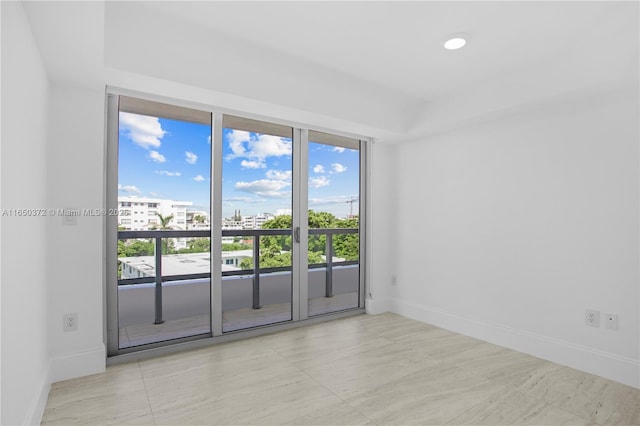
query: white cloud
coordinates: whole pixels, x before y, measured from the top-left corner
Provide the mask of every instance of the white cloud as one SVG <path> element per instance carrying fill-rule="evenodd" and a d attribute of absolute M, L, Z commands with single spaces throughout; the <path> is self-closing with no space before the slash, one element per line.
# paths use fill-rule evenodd
<path fill-rule="evenodd" d="M 276 180 L 287 181 L 291 180 L 292 176 L 292 171 L 290 170 L 283 171 L 281 170 L 268 170 L 266 173 L 266 177 L 270 179 Z"/>
<path fill-rule="evenodd" d="M 226 135 L 232 153 L 225 158 L 228 160 L 239 158 L 245 158 L 263 163 L 267 157 L 278 157 L 291 155 L 292 151 L 292 145 L 291 140 L 277 136 L 262 134 L 252 136 L 249 132 L 237 130 L 233 130 Z"/>
<path fill-rule="evenodd" d="M 276 136 L 262 134 L 256 139 L 252 139 L 249 143 L 250 155 L 259 158 L 264 158 L 272 156 L 280 157 L 283 156 L 291 155 L 292 151 L 292 143 L 288 139 Z"/>
<path fill-rule="evenodd" d="M 330 184 L 330 180 L 328 179 L 324 176 L 319 176 L 321 177 L 310 178 L 309 181 L 309 185 L 314 188 L 318 188 L 322 187 L 327 186 Z"/>
<path fill-rule="evenodd" d="M 234 129 L 225 136 L 229 141 L 229 147 L 233 153 L 228 156 L 228 159 L 231 159 L 246 156 L 245 143 L 249 141 L 250 137 L 250 133 L 245 131 L 237 130 Z"/>
<path fill-rule="evenodd" d="M 126 193 L 137 194 L 141 194 L 142 192 L 136 186 L 132 185 L 124 185 L 118 184 L 118 190 Z"/>
<path fill-rule="evenodd" d="M 205 180 L 205 179 L 202 175 L 198 175 L 194 177 L 193 180 L 197 182 L 201 182 Z"/>
<path fill-rule="evenodd" d="M 159 148 L 161 144 L 161 140 L 166 133 L 162 128 L 159 119 L 155 117 L 146 116 L 123 112 L 119 112 L 119 126 L 134 143 L 146 149 L 155 148 Z"/>
<path fill-rule="evenodd" d="M 237 182 L 234 188 L 240 191 L 252 193 L 263 197 L 272 198 L 284 198 L 289 195 L 289 191 L 281 191 L 292 184 L 281 180 L 263 179 L 252 181 L 253 182 Z"/>
<path fill-rule="evenodd" d="M 177 177 L 181 176 L 181 173 L 179 172 L 161 171 L 157 171 L 154 173 L 161 175 L 172 177 L 174 176 Z"/>
<path fill-rule="evenodd" d="M 252 169 L 265 168 L 266 166 L 265 162 L 251 160 L 251 161 L 246 160 L 242 160 L 241 162 L 241 166 L 245 168 Z"/>
<path fill-rule="evenodd" d="M 192 152 L 186 151 L 185 154 L 185 161 L 190 164 L 194 164 L 197 162 L 198 156 Z"/>
<path fill-rule="evenodd" d="M 336 173 L 341 173 L 347 170 L 347 167 L 339 163 L 333 163 L 332 166 L 333 171 Z"/>
<path fill-rule="evenodd" d="M 266 201 L 263 199 L 254 198 L 248 197 L 231 197 L 223 199 L 223 202 L 236 202 L 255 203 L 262 203 Z"/>
<path fill-rule="evenodd" d="M 159 197 L 160 195 L 159 193 L 153 192 L 149 192 L 149 195 L 153 197 Z"/>
<path fill-rule="evenodd" d="M 309 205 L 325 205 L 346 204 L 351 200 L 355 199 L 354 208 L 357 206 L 358 200 L 358 196 L 336 196 L 338 197 L 315 198 L 309 198 Z"/>
<path fill-rule="evenodd" d="M 152 150 L 150 151 L 149 152 L 149 158 L 150 158 L 154 161 L 159 163 L 163 163 L 166 162 L 166 158 L 161 154 L 157 151 Z"/>
<path fill-rule="evenodd" d="M 325 173 L 325 170 L 323 166 L 321 165 L 317 165 L 313 167 L 313 171 L 318 174 Z"/>
<path fill-rule="evenodd" d="M 346 148 L 337 146 L 332 149 L 333 152 L 343 153 L 346 150 L 344 149 Z"/>

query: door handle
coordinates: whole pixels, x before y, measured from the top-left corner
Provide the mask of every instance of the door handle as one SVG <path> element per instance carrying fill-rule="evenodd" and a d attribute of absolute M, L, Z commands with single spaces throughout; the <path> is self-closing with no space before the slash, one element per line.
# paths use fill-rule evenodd
<path fill-rule="evenodd" d="M 300 227 L 296 227 L 294 230 L 294 239 L 296 243 L 300 243 Z"/>

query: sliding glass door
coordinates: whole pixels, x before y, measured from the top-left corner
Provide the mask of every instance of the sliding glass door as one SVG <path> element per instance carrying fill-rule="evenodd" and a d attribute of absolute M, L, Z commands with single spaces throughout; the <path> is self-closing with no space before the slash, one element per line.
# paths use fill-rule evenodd
<path fill-rule="evenodd" d="M 210 274 L 210 240 L 211 113 L 123 96 L 112 96 L 110 100 L 111 111 L 115 134 L 111 133 L 116 144 L 110 148 L 117 152 L 117 170 L 110 170 L 116 176 L 117 186 L 112 203 L 109 227 L 115 240 L 115 262 L 111 263 L 112 272 L 115 276 L 110 301 L 115 321 L 110 328 L 110 349 L 119 351 L 165 341 L 211 335 Z"/>
<path fill-rule="evenodd" d="M 224 116 L 222 138 L 222 227 L 221 231 L 222 295 L 222 332 L 228 332 L 293 320 L 293 226 L 292 222 L 293 164 L 293 128 L 234 116 Z"/>
<path fill-rule="evenodd" d="M 204 338 L 217 339 L 231 333 L 296 323 L 342 311 L 361 311 L 364 306 L 362 189 L 363 144 L 360 140 L 286 125 L 123 96 L 109 95 L 107 205 L 115 214 L 107 217 L 107 340 L 110 356 Z"/>
<path fill-rule="evenodd" d="M 358 307 L 360 303 L 360 219 L 360 140 L 314 131 L 310 131 L 308 147 L 308 234 L 308 316 L 314 316 Z"/>

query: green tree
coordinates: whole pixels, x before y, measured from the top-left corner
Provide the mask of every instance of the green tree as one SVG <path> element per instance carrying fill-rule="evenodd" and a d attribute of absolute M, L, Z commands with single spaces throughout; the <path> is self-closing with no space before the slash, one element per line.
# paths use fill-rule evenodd
<path fill-rule="evenodd" d="M 291 266 L 291 256 L 292 240 L 291 233 L 279 236 L 262 236 L 260 243 L 260 268 L 287 266 Z M 358 218 L 338 219 L 331 213 L 308 210 L 308 222 L 309 228 L 319 229 L 338 228 L 358 228 Z M 333 236 L 334 255 L 349 260 L 357 260 L 359 256 L 359 240 L 357 234 L 345 234 Z M 310 235 L 308 247 L 308 264 L 325 263 L 323 258 L 326 248 L 326 235 Z M 267 221 L 263 224 L 262 229 L 292 229 L 292 219 L 290 215 L 281 215 Z M 253 258 L 245 258 L 239 266 L 243 269 L 253 269 Z"/>
<path fill-rule="evenodd" d="M 348 260 L 359 260 L 359 234 L 340 234 L 334 236 L 333 243 L 336 256 Z M 359 218 L 356 216 L 348 219 L 342 219 L 338 220 L 335 227 L 338 228 L 345 228 L 358 229 L 359 223 Z"/>
<path fill-rule="evenodd" d="M 309 265 L 316 264 L 324 263 L 324 260 L 321 253 L 320 252 L 308 251 L 308 263 Z"/>
<path fill-rule="evenodd" d="M 291 252 L 277 252 L 273 249 L 266 249 L 265 251 L 261 251 L 260 258 L 260 268 L 288 267 L 291 266 Z M 245 258 L 241 261 L 240 265 L 241 269 L 253 269 L 253 258 L 251 257 L 249 258 Z"/>
<path fill-rule="evenodd" d="M 133 240 L 118 240 L 118 257 L 126 257 L 149 256 L 153 256 L 154 252 L 154 244 L 152 240 L 140 239 Z"/>
<path fill-rule="evenodd" d="M 249 270 L 253 269 L 253 258 L 251 257 L 247 258 L 242 259 L 239 265 L 239 267 L 243 270 Z"/>
<path fill-rule="evenodd" d="M 149 256 L 153 256 L 154 252 L 154 244 L 152 239 L 135 239 L 133 240 L 118 240 L 118 258 L 126 257 Z M 118 262 L 118 278 L 121 278 L 121 271 L 122 267 L 121 262 Z"/>
<path fill-rule="evenodd" d="M 174 217 L 173 215 L 164 216 L 157 212 L 154 214 L 160 219 L 160 224 L 155 224 L 149 229 L 158 230 L 170 230 L 173 228 L 169 224 Z M 176 253 L 174 240 L 170 238 L 162 238 L 162 254 L 171 254 Z"/>
<path fill-rule="evenodd" d="M 178 253 L 197 253 L 210 252 L 210 238 L 194 238 L 187 241 L 187 247 L 182 249 L 178 250 Z"/>
<path fill-rule="evenodd" d="M 268 249 L 272 252 L 290 251 L 292 246 L 292 238 L 290 232 L 288 235 L 268 236 L 262 236 L 260 239 L 260 243 L 261 253 L 264 249 Z M 262 229 L 292 229 L 292 219 L 290 215 L 281 215 L 269 220 L 268 220 L 262 225 Z"/>
<path fill-rule="evenodd" d="M 252 248 L 252 245 L 239 242 L 236 242 L 232 243 L 222 244 L 222 251 L 231 251 L 248 250 Z"/>
<path fill-rule="evenodd" d="M 309 228 L 334 228 L 337 220 L 333 214 L 326 212 L 316 212 L 312 210 L 308 210 L 308 224 Z"/>
<path fill-rule="evenodd" d="M 308 215 L 308 225 L 310 229 L 335 228 L 336 219 L 333 214 L 326 212 L 316 212 L 312 210 L 309 210 Z M 309 240 L 309 251 L 315 253 L 319 253 L 320 255 L 324 255 L 326 248 L 326 236 L 321 234 L 319 235 L 310 235 Z M 322 263 L 325 261 L 321 260 L 313 263 Z M 312 263 L 310 259 L 310 264 Z"/>
<path fill-rule="evenodd" d="M 154 226 L 150 228 L 152 229 L 169 230 L 173 229 L 169 226 L 169 224 L 174 217 L 174 215 L 172 215 L 164 216 L 157 212 L 155 214 L 158 218 L 160 221 L 159 227 L 158 224 L 154 224 Z"/>

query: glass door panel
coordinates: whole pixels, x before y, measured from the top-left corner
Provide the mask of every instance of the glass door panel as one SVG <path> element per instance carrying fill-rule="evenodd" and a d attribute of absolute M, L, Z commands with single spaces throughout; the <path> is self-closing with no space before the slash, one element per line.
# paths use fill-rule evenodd
<path fill-rule="evenodd" d="M 222 332 L 230 332 L 270 324 L 291 321 L 293 317 L 292 221 L 293 131 L 291 127 L 225 115 L 223 119 L 222 146 L 222 260 Z"/>
<path fill-rule="evenodd" d="M 360 189 L 360 144 L 358 140 L 318 132 L 310 131 L 308 149 L 308 228 L 308 317 L 359 307 L 360 298 L 359 245 Z"/>
<path fill-rule="evenodd" d="M 211 168 L 210 159 L 211 113 L 121 96 L 118 110 L 117 281 L 117 349 L 124 349 L 197 335 L 211 334 L 210 301 L 210 182 Z"/>
<path fill-rule="evenodd" d="M 106 219 L 108 231 L 107 343 L 110 356 L 206 337 L 216 338 L 225 333 L 307 319 L 314 316 L 363 307 L 360 228 L 361 172 L 366 146 L 361 149 L 359 140 L 282 125 L 116 95 L 108 95 L 108 161 L 109 167 L 107 205 L 120 214 Z"/>

